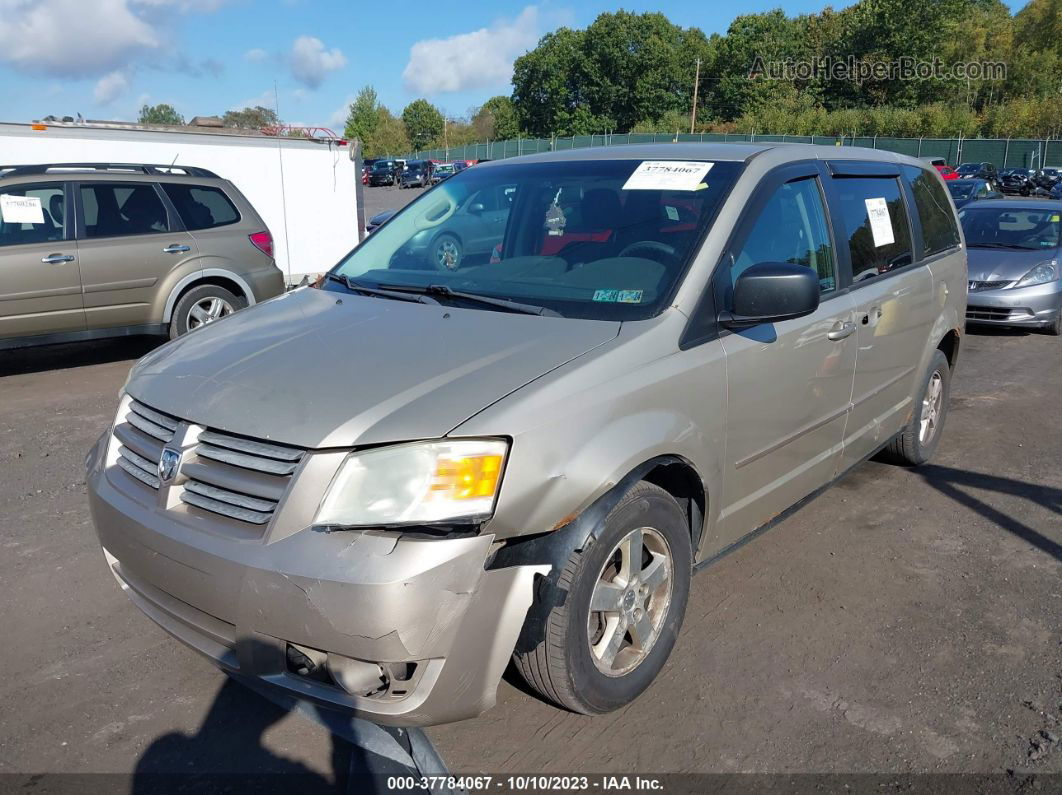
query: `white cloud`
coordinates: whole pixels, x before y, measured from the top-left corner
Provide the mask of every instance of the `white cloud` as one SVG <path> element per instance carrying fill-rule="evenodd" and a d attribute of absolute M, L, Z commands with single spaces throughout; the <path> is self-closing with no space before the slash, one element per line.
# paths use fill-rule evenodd
<path fill-rule="evenodd" d="M 441 39 L 427 39 L 416 42 L 410 49 L 410 58 L 403 72 L 404 86 L 413 93 L 434 94 L 506 84 L 511 80 L 513 63 L 517 57 L 535 46 L 540 37 L 541 19 L 537 6 L 526 6 L 516 19 L 495 21 L 490 27 Z"/>
<path fill-rule="evenodd" d="M 96 83 L 94 91 L 94 101 L 100 105 L 108 105 L 125 93 L 129 87 L 129 80 L 122 71 L 114 71 L 104 76 Z"/>
<path fill-rule="evenodd" d="M 291 70 L 295 79 L 310 88 L 316 88 L 321 84 L 328 73 L 346 66 L 347 59 L 337 47 L 327 51 L 321 40 L 311 36 L 300 36 L 294 42 L 291 54 Z"/>
<path fill-rule="evenodd" d="M 148 53 L 173 55 L 171 21 L 176 14 L 213 11 L 228 0 L 67 0 L 0 0 L 0 62 L 34 75 L 46 74 L 64 77 L 79 77 L 104 75 Z"/>
<path fill-rule="evenodd" d="M 253 48 L 244 53 L 244 59 L 249 62 L 254 63 L 259 63 L 264 61 L 268 58 L 268 54 L 266 50 L 259 48 Z"/>

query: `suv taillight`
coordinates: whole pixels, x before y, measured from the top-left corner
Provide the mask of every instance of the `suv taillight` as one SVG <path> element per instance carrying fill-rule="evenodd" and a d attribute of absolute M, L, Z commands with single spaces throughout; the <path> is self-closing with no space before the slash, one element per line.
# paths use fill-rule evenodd
<path fill-rule="evenodd" d="M 274 258 L 274 244 L 272 236 L 269 231 L 262 231 L 248 235 L 252 244 L 258 249 L 271 258 Z"/>

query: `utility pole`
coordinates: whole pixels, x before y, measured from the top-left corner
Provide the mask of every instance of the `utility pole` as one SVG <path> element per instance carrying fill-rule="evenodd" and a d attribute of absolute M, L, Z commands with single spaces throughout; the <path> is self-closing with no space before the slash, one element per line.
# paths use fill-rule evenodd
<path fill-rule="evenodd" d="M 696 121 L 698 89 L 699 85 L 699 71 L 701 63 L 701 59 L 697 57 L 696 64 L 696 72 L 693 90 L 693 98 L 691 116 L 690 133 L 693 135 Z"/>

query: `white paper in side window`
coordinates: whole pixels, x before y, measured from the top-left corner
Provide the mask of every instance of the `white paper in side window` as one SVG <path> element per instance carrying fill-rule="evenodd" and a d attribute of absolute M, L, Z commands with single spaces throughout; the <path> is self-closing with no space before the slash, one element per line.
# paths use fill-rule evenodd
<path fill-rule="evenodd" d="M 622 190 L 678 190 L 691 191 L 696 190 L 714 163 L 693 161 L 643 161 L 631 175 L 624 185 Z"/>
<path fill-rule="evenodd" d="M 33 224 L 44 224 L 44 219 L 41 199 L 37 197 L 28 197 L 4 194 L 0 196 L 0 218 L 7 223 L 20 224 L 24 223 Z"/>
<path fill-rule="evenodd" d="M 885 198 L 870 198 L 865 199 L 873 240 L 875 247 L 885 246 L 894 243 L 894 236 L 888 208 Z"/>

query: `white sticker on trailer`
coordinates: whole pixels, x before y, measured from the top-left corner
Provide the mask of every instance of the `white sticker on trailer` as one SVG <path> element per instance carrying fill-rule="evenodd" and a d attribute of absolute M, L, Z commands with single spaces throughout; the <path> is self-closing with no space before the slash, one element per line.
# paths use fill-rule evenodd
<path fill-rule="evenodd" d="M 872 235 L 875 247 L 881 247 L 895 243 L 891 220 L 885 198 L 878 197 L 865 199 Z"/>
<path fill-rule="evenodd" d="M 20 224 L 44 224 L 44 217 L 41 199 L 37 197 L 31 197 L 3 194 L 0 198 L 0 217 L 5 223 Z"/>
<path fill-rule="evenodd" d="M 622 190 L 677 190 L 692 191 L 698 189 L 713 163 L 693 161 L 643 161 L 635 170 L 623 186 Z"/>

